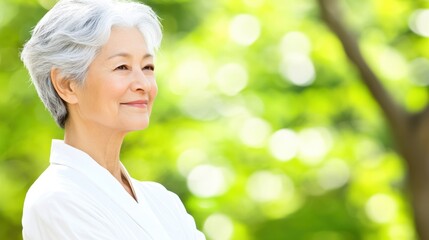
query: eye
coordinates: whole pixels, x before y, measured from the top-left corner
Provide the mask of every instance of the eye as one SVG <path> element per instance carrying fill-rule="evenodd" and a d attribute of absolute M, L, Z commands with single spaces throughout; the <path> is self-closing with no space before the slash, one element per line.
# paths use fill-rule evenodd
<path fill-rule="evenodd" d="M 148 65 L 146 65 L 143 69 L 143 70 L 147 70 L 154 71 L 155 69 L 154 65 L 150 64 Z"/>
<path fill-rule="evenodd" d="M 124 65 L 121 65 L 117 67 L 116 66 L 115 70 L 128 70 L 129 69 L 128 66 Z"/>

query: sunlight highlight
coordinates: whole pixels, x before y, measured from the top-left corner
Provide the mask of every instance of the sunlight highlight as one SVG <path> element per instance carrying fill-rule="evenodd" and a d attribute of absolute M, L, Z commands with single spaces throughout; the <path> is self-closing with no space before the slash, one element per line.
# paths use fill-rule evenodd
<path fill-rule="evenodd" d="M 300 86 L 306 86 L 310 85 L 314 82 L 315 76 L 315 68 L 312 61 L 309 57 L 304 54 L 295 53 L 291 53 L 284 57 L 280 64 L 279 70 L 282 76 L 287 80 L 288 80 L 295 85 Z"/>
<path fill-rule="evenodd" d="M 377 223 L 386 223 L 392 221 L 396 215 L 397 209 L 398 208 L 396 203 L 394 199 L 391 197 L 385 194 L 376 194 L 371 197 L 367 202 L 365 208 L 367 216 L 373 221 Z"/>
<path fill-rule="evenodd" d="M 311 48 L 311 43 L 307 36 L 303 33 L 298 31 L 293 31 L 286 34 L 285 34 L 281 41 L 280 46 L 280 51 L 283 57 L 291 53 L 299 53 L 307 55 L 310 54 Z"/>
<path fill-rule="evenodd" d="M 253 147 L 262 147 L 265 145 L 271 131 L 271 127 L 269 123 L 262 119 L 253 117 L 255 118 L 250 118 L 245 120 L 240 130 L 239 136 L 242 143 L 248 146 Z"/>
<path fill-rule="evenodd" d="M 414 11 L 414 12 L 411 16 L 409 22 L 409 26 L 412 31 L 417 34 L 425 37 L 429 37 L 429 10 L 427 9 L 421 9 Z"/>
<path fill-rule="evenodd" d="M 210 238 L 208 239 L 219 240 L 227 240 L 231 239 L 232 236 L 234 231 L 234 226 L 232 220 L 227 216 L 223 214 L 218 213 L 214 213 L 207 218 L 204 223 L 203 230 L 205 234 Z"/>
<path fill-rule="evenodd" d="M 220 100 L 216 95 L 209 91 L 197 91 L 184 96 L 180 103 L 180 107 L 182 111 L 192 118 L 198 120 L 207 121 L 216 119 L 220 115 L 218 111 L 217 112 L 218 103 Z M 198 99 L 198 101 L 195 100 Z"/>
<path fill-rule="evenodd" d="M 169 83 L 170 90 L 174 93 L 178 95 L 184 95 L 190 93 L 188 92 L 204 90 L 208 86 L 210 79 L 207 67 L 205 63 L 200 59 L 192 59 L 190 60 L 186 60 L 178 64 L 173 75 L 170 79 L 170 85 Z"/>
<path fill-rule="evenodd" d="M 254 43 L 259 37 L 261 29 L 260 24 L 258 18 L 252 15 L 248 14 L 242 14 L 235 16 L 232 20 L 230 24 L 229 33 L 232 40 L 238 44 L 245 46 L 248 46 Z"/>
<path fill-rule="evenodd" d="M 274 173 L 270 171 L 259 171 L 254 173 L 249 177 L 246 188 L 247 192 L 252 199 L 256 202 L 264 203 L 265 202 L 269 202 L 281 199 L 283 200 L 287 200 L 292 198 L 294 194 L 294 185 L 291 179 L 284 174 L 280 174 Z"/>
<path fill-rule="evenodd" d="M 335 159 L 330 161 L 323 166 L 318 170 L 318 181 L 321 187 L 326 190 L 330 190 L 339 188 L 345 185 L 349 181 L 350 177 L 350 170 L 347 164 L 343 160 L 339 159 Z"/>
<path fill-rule="evenodd" d="M 379 58 L 378 59 L 378 63 L 380 70 L 385 77 L 392 80 L 398 80 L 405 77 L 408 73 L 408 64 L 402 55 L 395 50 L 387 47 L 381 51 L 379 55 L 378 53 Z"/>
<path fill-rule="evenodd" d="M 207 155 L 203 150 L 195 148 L 191 148 L 186 150 L 181 153 L 177 160 L 177 167 L 179 172 L 182 176 L 187 177 L 191 170 L 198 165 L 208 161 L 208 157 Z"/>
<path fill-rule="evenodd" d="M 213 197 L 221 195 L 226 192 L 227 188 L 227 182 L 224 170 L 220 167 L 209 165 L 199 165 L 191 170 L 188 176 L 187 180 L 187 184 L 189 189 L 193 194 L 197 196 L 206 198 Z"/>
<path fill-rule="evenodd" d="M 215 76 L 215 81 L 220 92 L 226 95 L 232 96 L 236 95 L 240 92 L 247 86 L 248 78 L 248 74 L 246 69 L 243 65 L 236 63 L 230 63 L 222 66 L 217 72 Z"/>
<path fill-rule="evenodd" d="M 299 138 L 299 157 L 300 161 L 308 165 L 313 165 L 317 164 L 321 162 L 332 147 L 332 138 L 329 131 L 324 128 L 309 128 L 303 130 L 298 134 Z"/>
<path fill-rule="evenodd" d="M 269 150 L 273 157 L 281 161 L 289 161 L 297 155 L 298 151 L 299 144 L 299 140 L 296 133 L 292 130 L 288 129 L 282 129 L 277 131 L 270 137 L 269 144 Z"/>
<path fill-rule="evenodd" d="M 279 46 L 279 49 L 282 59 L 279 66 L 279 71 L 282 76 L 293 84 L 299 86 L 307 86 L 313 83 L 316 74 L 314 65 L 310 57 L 311 47 L 311 43 L 307 36 L 303 32 L 294 31 L 292 32 L 288 32 L 282 39 Z"/>

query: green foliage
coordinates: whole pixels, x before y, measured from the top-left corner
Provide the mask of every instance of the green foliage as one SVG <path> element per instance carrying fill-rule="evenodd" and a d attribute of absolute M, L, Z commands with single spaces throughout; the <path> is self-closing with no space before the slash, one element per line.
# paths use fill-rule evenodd
<path fill-rule="evenodd" d="M 158 82 L 160 91 L 152 114 L 151 125 L 146 131 L 129 134 L 123 147 L 122 161 L 136 179 L 158 181 L 178 194 L 209 239 L 311 239 L 415 239 L 410 207 L 404 189 L 404 166 L 393 148 L 385 121 L 343 53 L 339 43 L 319 19 L 317 7 L 313 1 L 285 0 L 152 0 L 147 1 L 161 17 L 165 34 L 162 48 L 157 57 Z M 48 164 L 50 142 L 51 138 L 62 138 L 62 133 L 42 105 L 19 58 L 19 52 L 31 29 L 53 3 L 47 0 L 6 0 L 0 4 L 0 239 L 20 239 L 22 204 L 27 189 Z M 429 7 L 426 1 L 367 1 L 350 0 L 342 2 L 347 19 L 360 38 L 365 55 L 394 97 L 412 111 L 420 110 L 427 103 L 428 95 L 425 86 L 417 85 L 422 68 L 412 71 L 416 59 L 429 57 L 428 41 L 409 30 L 408 21 L 415 9 Z"/>

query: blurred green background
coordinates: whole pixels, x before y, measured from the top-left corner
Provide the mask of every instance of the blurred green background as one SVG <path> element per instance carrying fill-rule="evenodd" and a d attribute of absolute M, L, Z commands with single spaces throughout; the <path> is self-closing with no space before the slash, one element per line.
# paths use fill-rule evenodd
<path fill-rule="evenodd" d="M 338 41 L 320 19 L 315 0 L 147 0 L 148 5 L 152 6 L 161 18 L 165 33 L 162 47 L 157 57 L 157 74 L 159 93 L 148 129 L 128 135 L 123 147 L 122 160 L 135 179 L 157 181 L 178 194 L 208 239 L 223 240 L 271 239 L 316 240 L 364 239 L 369 240 L 392 239 L 416 239 L 410 207 L 405 188 L 405 169 L 402 160 L 394 151 L 388 129 L 379 109 L 362 84 L 354 68 L 348 63 Z M 62 133 L 40 101 L 19 58 L 19 53 L 32 28 L 55 1 L 49 0 L 0 0 L 0 239 L 21 239 L 22 205 L 27 189 L 48 165 L 51 138 L 62 138 Z M 392 95 L 410 111 L 417 111 L 426 105 L 428 98 L 429 70 L 428 13 L 420 9 L 429 8 L 429 1 L 379 0 L 346 0 L 343 9 L 351 28 L 360 33 L 360 42 L 366 58 Z"/>

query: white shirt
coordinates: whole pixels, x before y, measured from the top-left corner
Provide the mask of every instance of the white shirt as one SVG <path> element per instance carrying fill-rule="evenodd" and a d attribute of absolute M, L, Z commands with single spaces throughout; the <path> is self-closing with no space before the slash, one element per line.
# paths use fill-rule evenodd
<path fill-rule="evenodd" d="M 118 181 L 104 168 L 84 152 L 70 146 L 59 140 L 53 140 L 50 159 L 50 165 L 31 187 L 27 193 L 24 205 L 22 222 L 23 226 L 23 239 L 28 240 L 45 240 L 92 239 L 115 240 L 144 240 L 148 239 L 159 240 L 205 240 L 204 235 L 196 229 L 194 220 L 187 212 L 177 195 L 165 189 L 162 185 L 152 182 L 140 182 L 129 177 L 124 167 L 124 173 L 129 180 L 138 201 L 134 200 Z"/>

